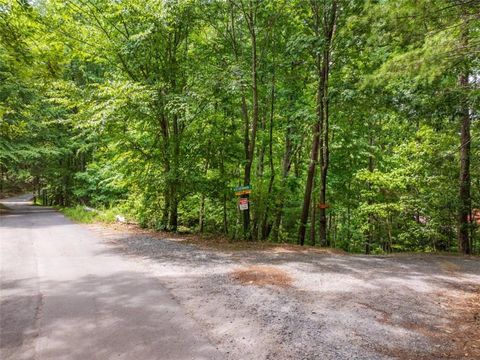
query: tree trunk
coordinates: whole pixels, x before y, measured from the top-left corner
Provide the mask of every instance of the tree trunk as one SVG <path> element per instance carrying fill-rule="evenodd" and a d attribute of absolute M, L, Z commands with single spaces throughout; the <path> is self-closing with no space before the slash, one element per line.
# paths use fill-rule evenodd
<path fill-rule="evenodd" d="M 283 157 L 282 162 L 282 172 L 281 187 L 278 201 L 278 205 L 276 211 L 276 215 L 274 228 L 273 239 L 278 242 L 279 239 L 280 227 L 282 222 L 283 210 L 285 198 L 285 189 L 288 176 L 291 168 L 292 158 L 292 144 L 291 135 L 292 131 L 290 126 L 287 126 L 285 137 L 285 148 Z"/>
<path fill-rule="evenodd" d="M 320 124 L 320 142 L 321 146 L 320 153 L 320 196 L 319 201 L 322 205 L 319 210 L 319 223 L 320 243 L 324 246 L 330 246 L 327 230 L 326 202 L 327 179 L 329 164 L 329 101 L 328 96 L 330 67 L 332 44 L 336 28 L 337 16 L 337 1 L 333 1 L 330 9 L 324 8 L 324 18 L 327 23 L 324 28 L 324 33 L 326 45 L 325 45 L 319 83 L 319 93 L 317 97 L 318 104 L 317 109 L 317 114 Z"/>
<path fill-rule="evenodd" d="M 302 211 L 300 219 L 299 236 L 298 241 L 300 245 L 304 245 L 306 229 L 308 218 L 312 192 L 313 186 L 313 181 L 315 172 L 315 168 L 318 157 L 320 125 L 318 122 L 316 122 L 313 129 L 313 141 L 311 153 L 309 166 L 307 172 L 307 179 L 305 189 L 303 205 Z"/>
<path fill-rule="evenodd" d="M 203 191 L 202 190 L 200 202 L 199 217 L 199 231 L 202 232 L 204 231 L 205 213 L 205 195 Z M 208 172 L 209 166 L 209 159 L 207 159 L 204 170 L 204 174 L 206 177 Z"/>
<path fill-rule="evenodd" d="M 315 202 L 312 202 L 311 216 L 310 225 L 310 242 L 312 246 L 315 246 L 316 242 L 315 240 L 316 234 L 315 228 L 316 218 L 316 207 Z"/>
<path fill-rule="evenodd" d="M 258 112 L 257 61 L 257 48 L 256 39 L 255 20 L 253 10 L 253 5 L 250 1 L 249 12 L 245 11 L 242 3 L 243 14 L 251 35 L 250 38 L 252 47 L 251 62 L 252 89 L 253 101 L 252 123 L 250 128 L 250 124 L 246 99 L 244 92 L 242 92 L 241 101 L 241 111 L 244 122 L 244 148 L 245 154 L 244 177 L 244 185 L 250 185 L 251 179 L 251 171 L 255 148 L 255 141 L 259 115 Z M 231 37 L 233 50 L 236 61 L 239 62 L 239 53 L 236 35 L 235 24 L 235 10 L 236 5 L 235 1 L 229 1 L 230 7 L 230 18 L 231 30 L 229 33 Z M 249 208 L 243 211 L 243 235 L 245 239 L 251 238 L 250 227 L 250 203 Z M 243 198 L 249 199 L 249 195 L 242 195 Z"/>
<path fill-rule="evenodd" d="M 167 116 L 166 117 L 165 110 L 165 102 L 164 104 L 165 95 L 164 88 L 158 90 L 158 99 L 159 99 L 157 107 L 158 115 L 158 122 L 161 136 L 162 140 L 161 153 L 163 164 L 163 171 L 166 177 L 168 178 L 170 171 L 169 146 L 170 138 L 170 134 Z M 167 179 L 164 186 L 163 193 L 164 202 L 162 212 L 162 227 L 167 229 L 169 224 L 170 202 L 171 196 L 170 189 L 170 185 L 168 179 Z"/>
<path fill-rule="evenodd" d="M 250 185 L 251 179 L 251 172 L 255 150 L 256 135 L 259 118 L 258 88 L 257 81 L 258 77 L 257 64 L 258 61 L 257 56 L 257 41 L 256 36 L 255 15 L 253 9 L 253 5 L 250 1 L 248 16 L 245 14 L 250 32 L 251 44 L 252 49 L 251 58 L 252 95 L 253 108 L 252 111 L 252 117 L 251 136 L 248 144 L 245 168 L 244 185 Z M 244 237 L 249 238 L 253 237 L 250 231 L 250 202 L 248 208 L 249 209 L 243 211 L 244 215 Z M 249 200 L 249 194 L 243 196 Z M 250 128 L 246 127 L 246 132 L 248 132 Z"/>
<path fill-rule="evenodd" d="M 305 237 L 306 226 L 310 206 L 315 168 L 318 159 L 319 147 L 321 147 L 321 155 L 320 203 L 325 205 L 326 195 L 326 186 L 328 167 L 329 154 L 328 133 L 328 76 L 330 68 L 330 63 L 331 47 L 336 26 L 337 14 L 337 1 L 333 0 L 330 8 L 324 4 L 323 13 L 321 15 L 319 2 L 313 2 L 312 7 L 314 22 L 314 32 L 318 39 L 322 34 L 325 41 L 322 57 L 317 50 L 315 57 L 318 80 L 316 99 L 316 107 L 317 121 L 314 126 L 313 134 L 314 132 L 310 162 L 307 173 L 307 178 L 299 232 L 299 243 L 303 246 Z M 320 208 L 320 241 L 326 244 L 326 216 L 325 209 Z"/>
<path fill-rule="evenodd" d="M 463 99 L 460 120 L 460 162 L 459 185 L 459 205 L 457 221 L 458 225 L 458 248 L 461 253 L 466 254 L 470 254 L 471 250 L 469 234 L 469 215 L 471 212 L 471 197 L 470 160 L 471 138 L 470 128 L 471 126 L 471 119 L 468 104 L 466 100 Z M 459 80 L 462 90 L 466 90 L 469 85 L 469 75 L 467 73 L 461 75 Z"/>
<path fill-rule="evenodd" d="M 223 205 L 222 207 L 223 217 L 223 232 L 224 234 L 228 234 L 228 229 L 227 208 L 227 196 L 226 189 L 224 189 L 222 201 Z M 220 167 L 221 178 L 224 179 L 226 178 L 225 174 L 225 170 L 224 159 L 223 148 L 222 150 L 222 154 L 221 158 Z M 225 138 L 225 133 L 224 131 L 222 137 L 223 135 L 223 141 Z"/>
<path fill-rule="evenodd" d="M 201 234 L 204 230 L 204 226 L 205 208 L 205 196 L 202 192 L 200 201 L 199 218 L 199 231 Z"/>
<path fill-rule="evenodd" d="M 270 106 L 269 129 L 269 161 L 270 175 L 268 191 L 267 198 L 267 203 L 264 215 L 262 231 L 262 239 L 266 239 L 269 235 L 272 228 L 272 224 L 269 220 L 270 204 L 270 199 L 273 189 L 274 182 L 275 178 L 275 172 L 273 156 L 273 130 L 274 122 L 275 100 L 275 87 L 276 83 L 275 72 L 275 62 L 274 64 L 272 78 L 270 100 Z M 275 61 L 275 55 L 272 60 Z"/>
<path fill-rule="evenodd" d="M 373 229 L 374 223 L 373 225 L 374 220 L 373 215 L 374 214 L 370 213 L 368 215 L 368 232 L 366 237 L 365 248 L 365 254 L 370 254 L 371 250 L 371 245 L 373 242 Z M 374 168 L 374 162 L 373 155 L 371 154 L 369 155 L 368 164 L 368 168 L 369 172 L 373 172 Z M 373 135 L 374 134 L 370 133 L 369 138 L 370 151 L 374 150 L 373 149 Z M 369 197 L 367 201 L 368 204 L 371 205 L 373 200 Z M 369 191 L 371 188 L 371 184 L 369 183 L 367 185 Z"/>
<path fill-rule="evenodd" d="M 172 191 L 172 198 L 170 212 L 169 226 L 169 230 L 173 231 L 177 231 L 178 227 L 178 198 L 173 186 Z"/>

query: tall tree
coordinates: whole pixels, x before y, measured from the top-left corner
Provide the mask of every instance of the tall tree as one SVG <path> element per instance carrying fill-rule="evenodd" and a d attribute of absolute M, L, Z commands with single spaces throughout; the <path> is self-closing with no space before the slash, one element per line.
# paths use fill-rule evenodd
<path fill-rule="evenodd" d="M 319 228 L 320 234 L 320 240 L 322 244 L 327 244 L 326 196 L 327 178 L 329 163 L 329 127 L 328 94 L 329 78 L 331 59 L 332 45 L 337 23 L 338 2 L 334 0 L 330 2 L 311 1 L 312 31 L 314 35 L 315 43 L 315 47 L 313 51 L 315 62 L 315 67 L 317 80 L 316 101 L 316 114 L 317 118 L 313 128 L 313 136 L 309 166 L 308 167 L 304 198 L 302 211 L 300 219 L 299 238 L 299 243 L 303 246 L 305 239 L 305 235 L 311 201 L 316 164 L 320 155 L 320 199 L 319 208 L 320 224 Z"/>

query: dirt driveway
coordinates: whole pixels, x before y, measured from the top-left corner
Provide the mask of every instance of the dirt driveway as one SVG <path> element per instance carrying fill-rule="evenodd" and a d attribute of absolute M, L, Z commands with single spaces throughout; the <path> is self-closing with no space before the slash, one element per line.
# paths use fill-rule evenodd
<path fill-rule="evenodd" d="M 89 227 L 111 245 L 112 251 L 130 255 L 131 260 L 145 263 L 204 330 L 206 334 L 228 358 L 235 359 L 480 359 L 480 261 L 478 257 L 465 258 L 450 256 L 416 255 L 383 257 L 323 253 L 316 251 L 302 251 L 289 247 L 269 248 L 263 251 L 215 250 L 186 243 L 177 238 L 169 240 L 168 235 L 152 235 L 136 231 L 118 230 L 94 225 Z"/>

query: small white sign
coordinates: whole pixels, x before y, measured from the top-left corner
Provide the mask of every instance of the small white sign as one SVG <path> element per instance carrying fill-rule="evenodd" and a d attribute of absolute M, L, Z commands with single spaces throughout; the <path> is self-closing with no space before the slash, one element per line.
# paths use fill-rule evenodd
<path fill-rule="evenodd" d="M 248 198 L 240 198 L 239 201 L 239 209 L 243 211 L 246 210 L 248 210 Z"/>

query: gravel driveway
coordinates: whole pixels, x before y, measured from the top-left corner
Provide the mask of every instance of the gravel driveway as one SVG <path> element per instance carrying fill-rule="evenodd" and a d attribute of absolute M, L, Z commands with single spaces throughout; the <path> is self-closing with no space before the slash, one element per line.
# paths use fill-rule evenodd
<path fill-rule="evenodd" d="M 111 245 L 111 251 L 129 254 L 132 260 L 144 262 L 201 326 L 207 335 L 229 359 L 459 359 L 480 359 L 480 259 L 449 256 L 419 255 L 382 257 L 378 256 L 358 256 L 291 250 L 287 247 L 274 248 L 264 251 L 223 251 L 208 249 L 155 235 L 108 228 L 96 225 L 89 227 Z M 232 274 L 235 270 L 253 267 L 279 270 L 292 278 L 291 286 L 257 285 L 253 282 L 240 282 Z"/>

